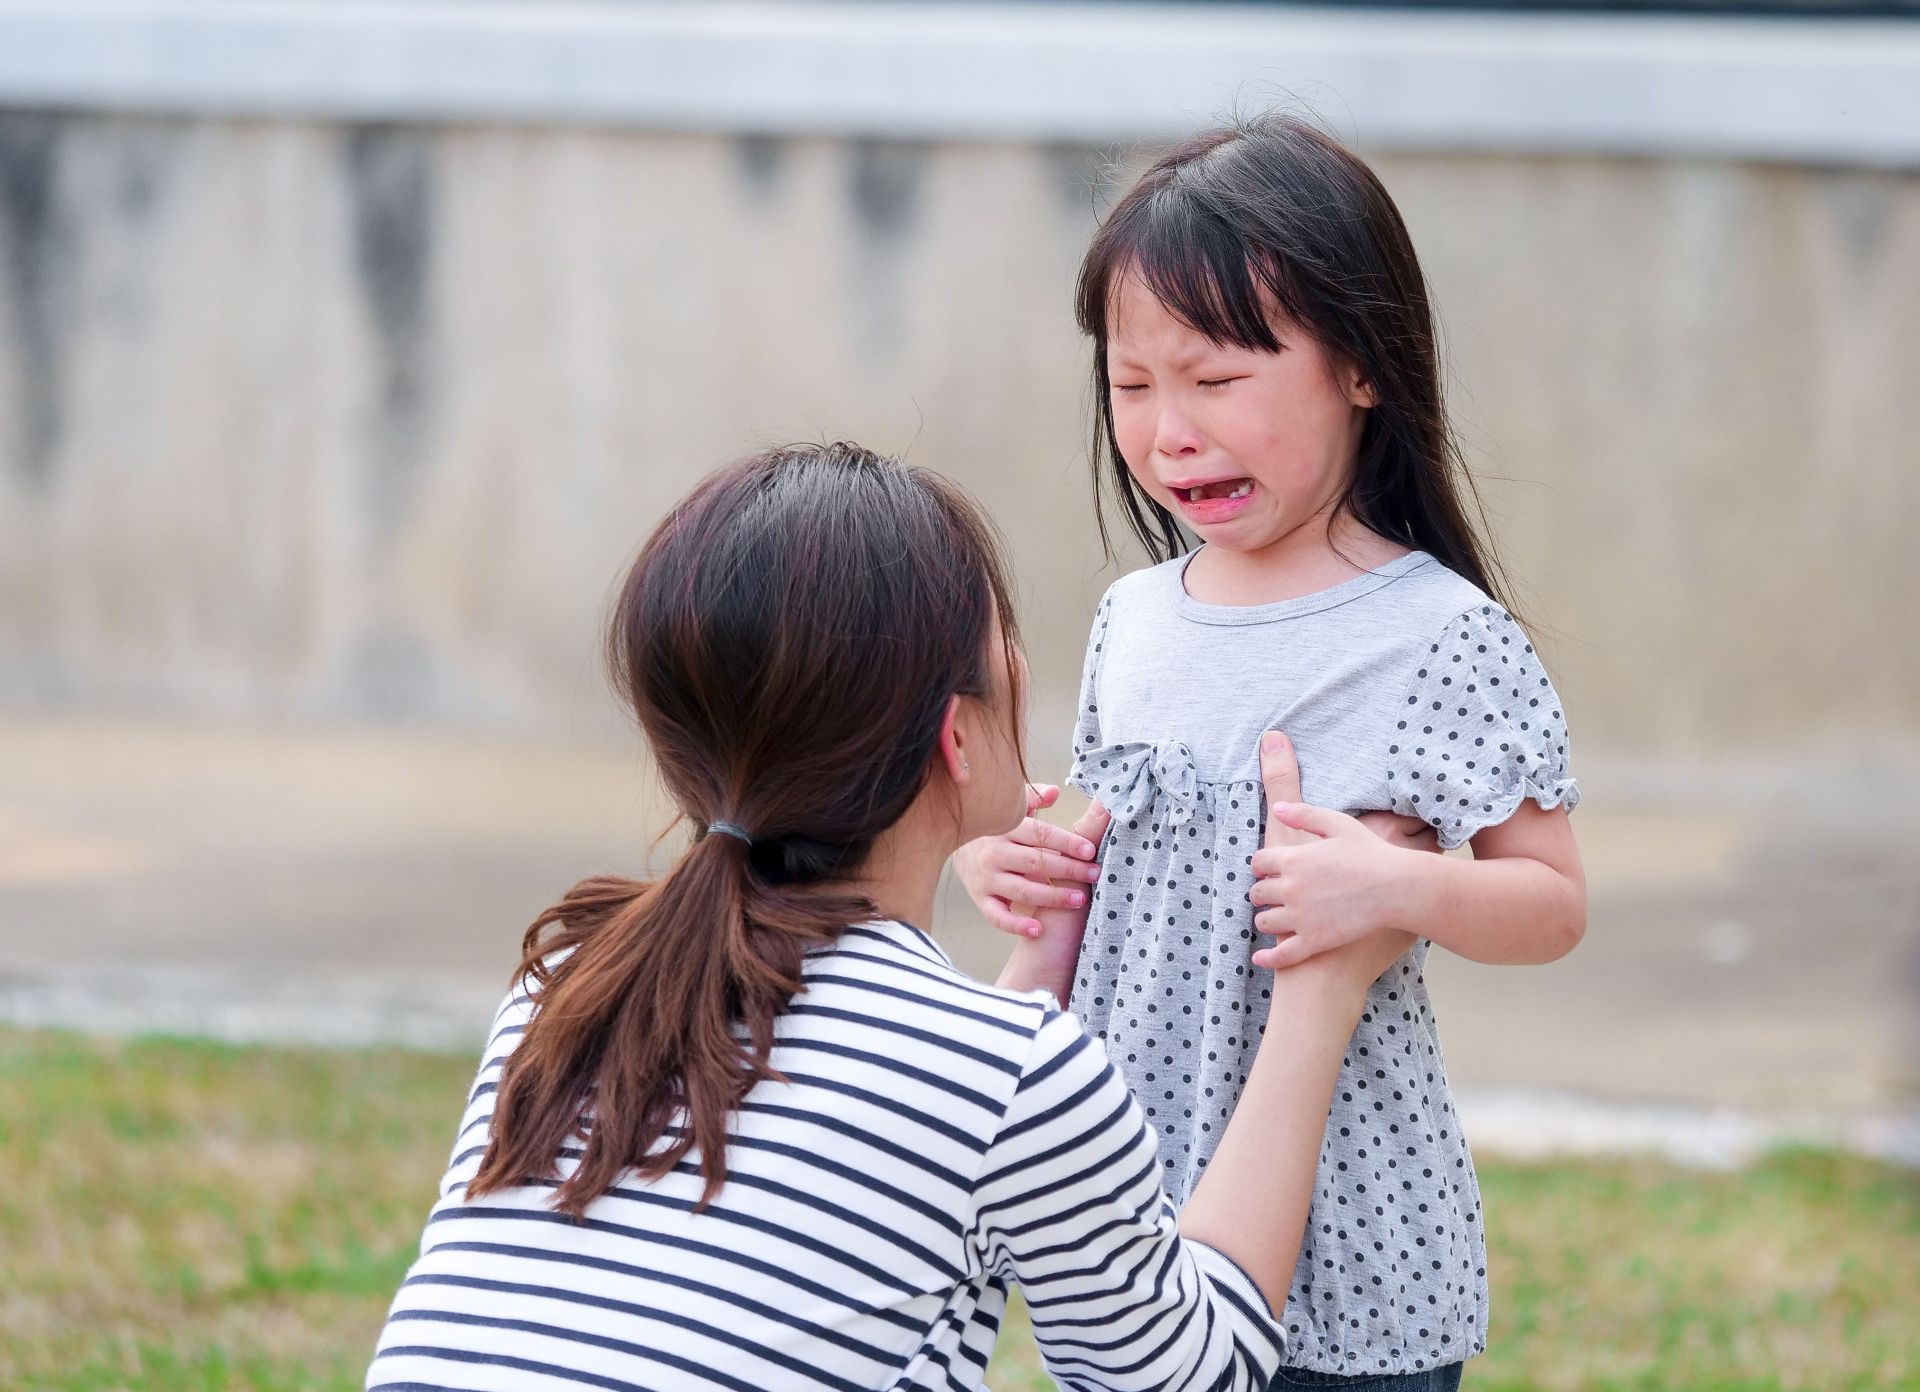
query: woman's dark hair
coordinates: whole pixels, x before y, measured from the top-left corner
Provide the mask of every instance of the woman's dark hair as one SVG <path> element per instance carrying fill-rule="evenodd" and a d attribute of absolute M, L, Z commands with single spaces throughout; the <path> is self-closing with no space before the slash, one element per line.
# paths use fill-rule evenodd
<path fill-rule="evenodd" d="M 1185 552 L 1189 543 L 1174 517 L 1135 482 L 1117 446 L 1108 371 L 1108 314 L 1113 295 L 1126 276 L 1137 275 L 1171 314 L 1215 343 L 1268 352 L 1279 351 L 1275 309 L 1358 368 L 1379 398 L 1366 420 L 1352 479 L 1336 506 L 1382 537 L 1426 552 L 1501 599 L 1499 564 L 1469 517 L 1485 518 L 1446 416 L 1434 323 L 1424 278 L 1400 213 L 1372 170 L 1333 138 L 1297 116 L 1272 112 L 1191 138 L 1157 160 L 1116 204 L 1097 232 L 1082 264 L 1076 295 L 1078 324 L 1093 340 L 1094 432 L 1092 462 L 1102 538 L 1112 555 L 1105 506 L 1110 489 L 1132 532 L 1158 560 Z"/>
<path fill-rule="evenodd" d="M 977 507 L 941 477 L 844 443 L 771 448 L 705 479 L 652 534 L 622 587 L 606 637 L 610 668 L 645 732 L 666 789 L 696 829 L 725 821 L 741 831 L 701 833 L 675 865 L 651 884 L 609 877 L 585 880 L 532 923 L 522 948 L 535 1008 L 504 1070 L 487 1150 L 468 1191 L 473 1196 L 555 1176 L 562 1152 L 584 1140 L 577 1167 L 559 1183 L 553 1205 L 576 1217 L 629 1167 L 651 1180 L 697 1159 L 706 1204 L 724 1183 L 727 1118 L 756 1081 L 778 1076 L 769 1063 L 775 1019 L 800 989 L 803 952 L 880 913 L 853 881 L 879 836 L 903 817 L 927 784 L 950 698 L 1005 695 L 1017 748 L 1018 692 L 994 692 L 990 652 L 997 626 L 1013 682 L 1017 633 L 999 546 Z"/>

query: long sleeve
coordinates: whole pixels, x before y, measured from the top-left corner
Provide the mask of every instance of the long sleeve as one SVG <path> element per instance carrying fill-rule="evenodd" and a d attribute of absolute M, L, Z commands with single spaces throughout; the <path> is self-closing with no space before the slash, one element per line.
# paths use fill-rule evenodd
<path fill-rule="evenodd" d="M 1064 1387 L 1081 1392 L 1196 1392 L 1200 1389 L 1265 1390 L 1283 1360 L 1284 1338 L 1258 1289 L 1239 1267 L 1214 1249 L 1179 1237 L 1175 1210 L 1162 1189 L 1154 1135 L 1100 1046 L 1069 1015 L 1047 1015 L 976 1185 L 975 1238 L 990 1272 L 1020 1283 L 1047 1371 Z"/>

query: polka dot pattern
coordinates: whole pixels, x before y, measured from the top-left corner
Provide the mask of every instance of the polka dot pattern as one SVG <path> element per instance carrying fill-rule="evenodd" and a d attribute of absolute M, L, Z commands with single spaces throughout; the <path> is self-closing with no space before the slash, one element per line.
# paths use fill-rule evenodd
<path fill-rule="evenodd" d="M 1522 629 L 1500 606 L 1487 603 L 1457 617 L 1429 644 L 1405 696 L 1387 746 L 1386 773 L 1394 811 L 1425 820 L 1437 830 L 1443 849 L 1453 849 L 1487 827 L 1503 823 L 1530 796 L 1544 808 L 1577 807 L 1580 790 L 1568 773 L 1568 736 L 1560 700 Z"/>
<path fill-rule="evenodd" d="M 1321 1153 L 1309 1229 L 1284 1318 L 1299 1364 L 1323 1370 L 1405 1372 L 1457 1363 L 1482 1347 L 1485 1294 L 1479 1194 L 1448 1091 L 1423 971 L 1428 945 L 1424 941 L 1372 988 L 1361 1022 L 1345 1054 Z M 1198 1182 L 1244 1086 L 1271 1005 L 1267 973 L 1254 966 L 1249 864 L 1264 814 L 1258 783 L 1202 784 L 1198 810 L 1179 827 L 1171 826 L 1156 801 L 1113 826 L 1093 900 L 1074 991 L 1073 1008 L 1105 1045 L 1158 1135 L 1167 1191 L 1180 1202 Z"/>
<path fill-rule="evenodd" d="M 1118 638 L 1111 591 L 1095 617 L 1075 737 L 1073 782 L 1114 811 L 1071 1002 L 1088 1028 L 1100 1036 L 1156 1131 L 1169 1195 L 1183 1201 L 1203 1173 L 1247 1078 L 1272 1002 L 1266 973 L 1249 960 L 1262 940 L 1252 926 L 1250 855 L 1259 843 L 1265 809 L 1258 781 L 1205 779 L 1191 749 L 1173 741 L 1114 740 L 1101 718 L 1101 660 Z M 1343 1060 L 1320 1156 L 1308 1231 L 1283 1318 L 1298 1368 L 1355 1375 L 1398 1375 L 1451 1366 L 1483 1350 L 1488 1306 L 1480 1195 L 1447 1082 L 1424 970 L 1430 945 L 1423 941 L 1375 984 Z M 1472 609 L 1398 637 L 1393 670 L 1407 675 L 1377 691 L 1371 730 L 1382 740 L 1348 739 L 1356 761 L 1380 760 L 1343 789 L 1357 806 L 1386 806 L 1430 820 L 1450 846 L 1509 816 L 1522 798 L 1572 807 L 1579 791 L 1566 772 L 1566 729 L 1559 702 L 1525 636 L 1504 610 L 1481 597 Z M 1133 678 L 1135 690 L 1171 691 L 1182 664 L 1177 654 Z"/>

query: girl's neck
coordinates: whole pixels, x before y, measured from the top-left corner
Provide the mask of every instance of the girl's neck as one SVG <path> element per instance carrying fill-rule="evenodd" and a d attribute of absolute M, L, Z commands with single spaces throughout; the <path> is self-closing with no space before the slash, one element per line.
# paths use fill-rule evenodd
<path fill-rule="evenodd" d="M 1344 512 L 1334 519 L 1321 512 L 1266 546 L 1250 552 L 1207 544 L 1184 569 L 1186 593 L 1199 602 L 1227 606 L 1248 606 L 1282 602 L 1327 590 L 1408 554 L 1408 548 L 1381 537 Z"/>

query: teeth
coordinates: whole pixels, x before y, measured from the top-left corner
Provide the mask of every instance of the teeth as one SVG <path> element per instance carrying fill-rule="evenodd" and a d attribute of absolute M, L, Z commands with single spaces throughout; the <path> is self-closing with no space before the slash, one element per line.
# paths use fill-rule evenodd
<path fill-rule="evenodd" d="M 1188 502 L 1195 502 L 1217 500 L 1231 500 L 1248 496 L 1254 487 L 1251 479 L 1244 479 L 1229 490 L 1225 490 L 1225 480 L 1217 483 L 1193 487 L 1183 491 Z"/>

